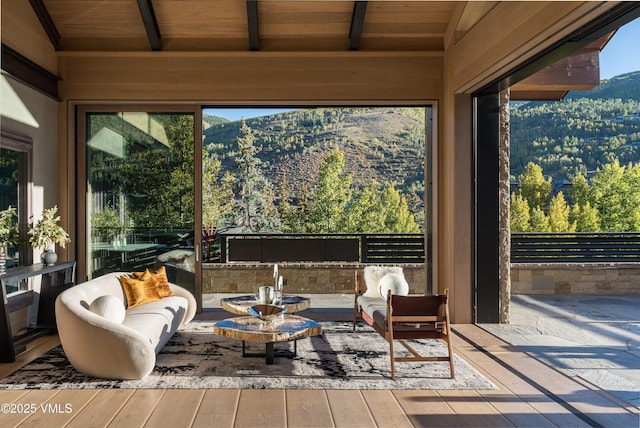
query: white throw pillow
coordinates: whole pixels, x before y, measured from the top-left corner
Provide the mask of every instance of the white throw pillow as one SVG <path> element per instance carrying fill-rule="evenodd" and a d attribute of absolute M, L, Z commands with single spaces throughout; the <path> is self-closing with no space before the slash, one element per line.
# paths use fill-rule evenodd
<path fill-rule="evenodd" d="M 392 273 L 397 274 L 403 277 L 403 271 L 401 267 L 389 266 L 368 266 L 364 268 L 363 273 L 364 280 L 367 290 L 363 294 L 364 297 L 380 298 L 379 287 L 380 280 L 387 274 Z"/>
<path fill-rule="evenodd" d="M 404 296 L 408 295 L 409 291 L 409 286 L 407 282 L 403 276 L 393 273 L 389 273 L 384 276 L 380 281 L 379 286 L 379 293 L 380 297 L 386 300 L 387 298 L 389 289 L 393 295 L 399 295 Z"/>
<path fill-rule="evenodd" d="M 121 323 L 124 321 L 126 314 L 126 310 L 123 303 L 116 297 L 112 295 L 105 295 L 97 298 L 90 304 L 89 309 L 92 312 L 105 318 L 117 323 Z"/>

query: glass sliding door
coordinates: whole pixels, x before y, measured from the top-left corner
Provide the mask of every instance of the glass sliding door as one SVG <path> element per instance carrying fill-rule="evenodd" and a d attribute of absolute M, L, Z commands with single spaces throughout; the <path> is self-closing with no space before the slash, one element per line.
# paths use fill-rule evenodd
<path fill-rule="evenodd" d="M 153 270 L 165 265 L 170 281 L 185 287 L 195 294 L 196 263 L 201 241 L 201 233 L 196 233 L 196 194 L 194 186 L 196 118 L 195 112 L 102 111 L 87 111 L 84 116 L 84 124 L 86 167 L 85 217 L 86 237 L 86 277 L 90 278 L 116 271 L 142 271 L 147 268 Z"/>

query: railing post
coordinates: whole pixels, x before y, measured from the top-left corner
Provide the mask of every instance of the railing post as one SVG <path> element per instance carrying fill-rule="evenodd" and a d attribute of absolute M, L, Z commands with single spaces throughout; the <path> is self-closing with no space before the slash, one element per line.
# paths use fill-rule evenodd
<path fill-rule="evenodd" d="M 228 263 L 227 256 L 228 258 L 227 251 L 227 239 L 226 235 L 222 234 L 224 235 L 220 235 L 220 262 L 223 263 Z"/>
<path fill-rule="evenodd" d="M 360 262 L 363 263 L 367 263 L 368 261 L 368 254 L 367 239 L 367 235 L 361 233 L 360 238 Z"/>

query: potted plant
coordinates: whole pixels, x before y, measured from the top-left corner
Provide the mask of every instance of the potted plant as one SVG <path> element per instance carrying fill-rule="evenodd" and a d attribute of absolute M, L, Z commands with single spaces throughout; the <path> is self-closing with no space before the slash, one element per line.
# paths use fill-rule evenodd
<path fill-rule="evenodd" d="M 43 211 L 42 219 L 36 222 L 31 221 L 28 233 L 30 236 L 29 241 L 34 248 L 39 248 L 44 250 L 41 259 L 42 263 L 48 266 L 54 265 L 57 260 L 57 255 L 55 252 L 55 243 L 64 248 L 67 242 L 71 242 L 69 236 L 65 230 L 58 224 L 61 218 L 57 214 L 57 206 L 54 207 Z"/>
<path fill-rule="evenodd" d="M 18 229 L 17 214 L 16 208 L 10 206 L 6 209 L 0 211 L 0 275 L 6 272 L 6 263 L 7 249 L 8 247 L 17 245 L 19 233 Z"/>

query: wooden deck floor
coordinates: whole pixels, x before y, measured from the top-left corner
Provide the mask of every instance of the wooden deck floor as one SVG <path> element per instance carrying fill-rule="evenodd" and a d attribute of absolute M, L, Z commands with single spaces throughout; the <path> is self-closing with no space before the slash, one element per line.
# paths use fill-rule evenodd
<path fill-rule="evenodd" d="M 413 426 L 462 427 L 528 427 L 575 426 L 640 427 L 638 409 L 593 386 L 565 376 L 520 352 L 495 337 L 472 325 L 455 325 L 455 353 L 473 365 L 495 383 L 499 389 L 490 391 L 414 390 L 410 391 L 346 390 L 112 390 L 0 391 L 0 403 L 15 403 L 13 411 L 33 404 L 36 408 L 34 413 L 7 413 L 5 405 L 0 416 L 0 427 L 189 427 L 409 427 Z M 35 340 L 14 364 L 0 364 L 0 379 L 59 343 L 56 335 Z"/>

